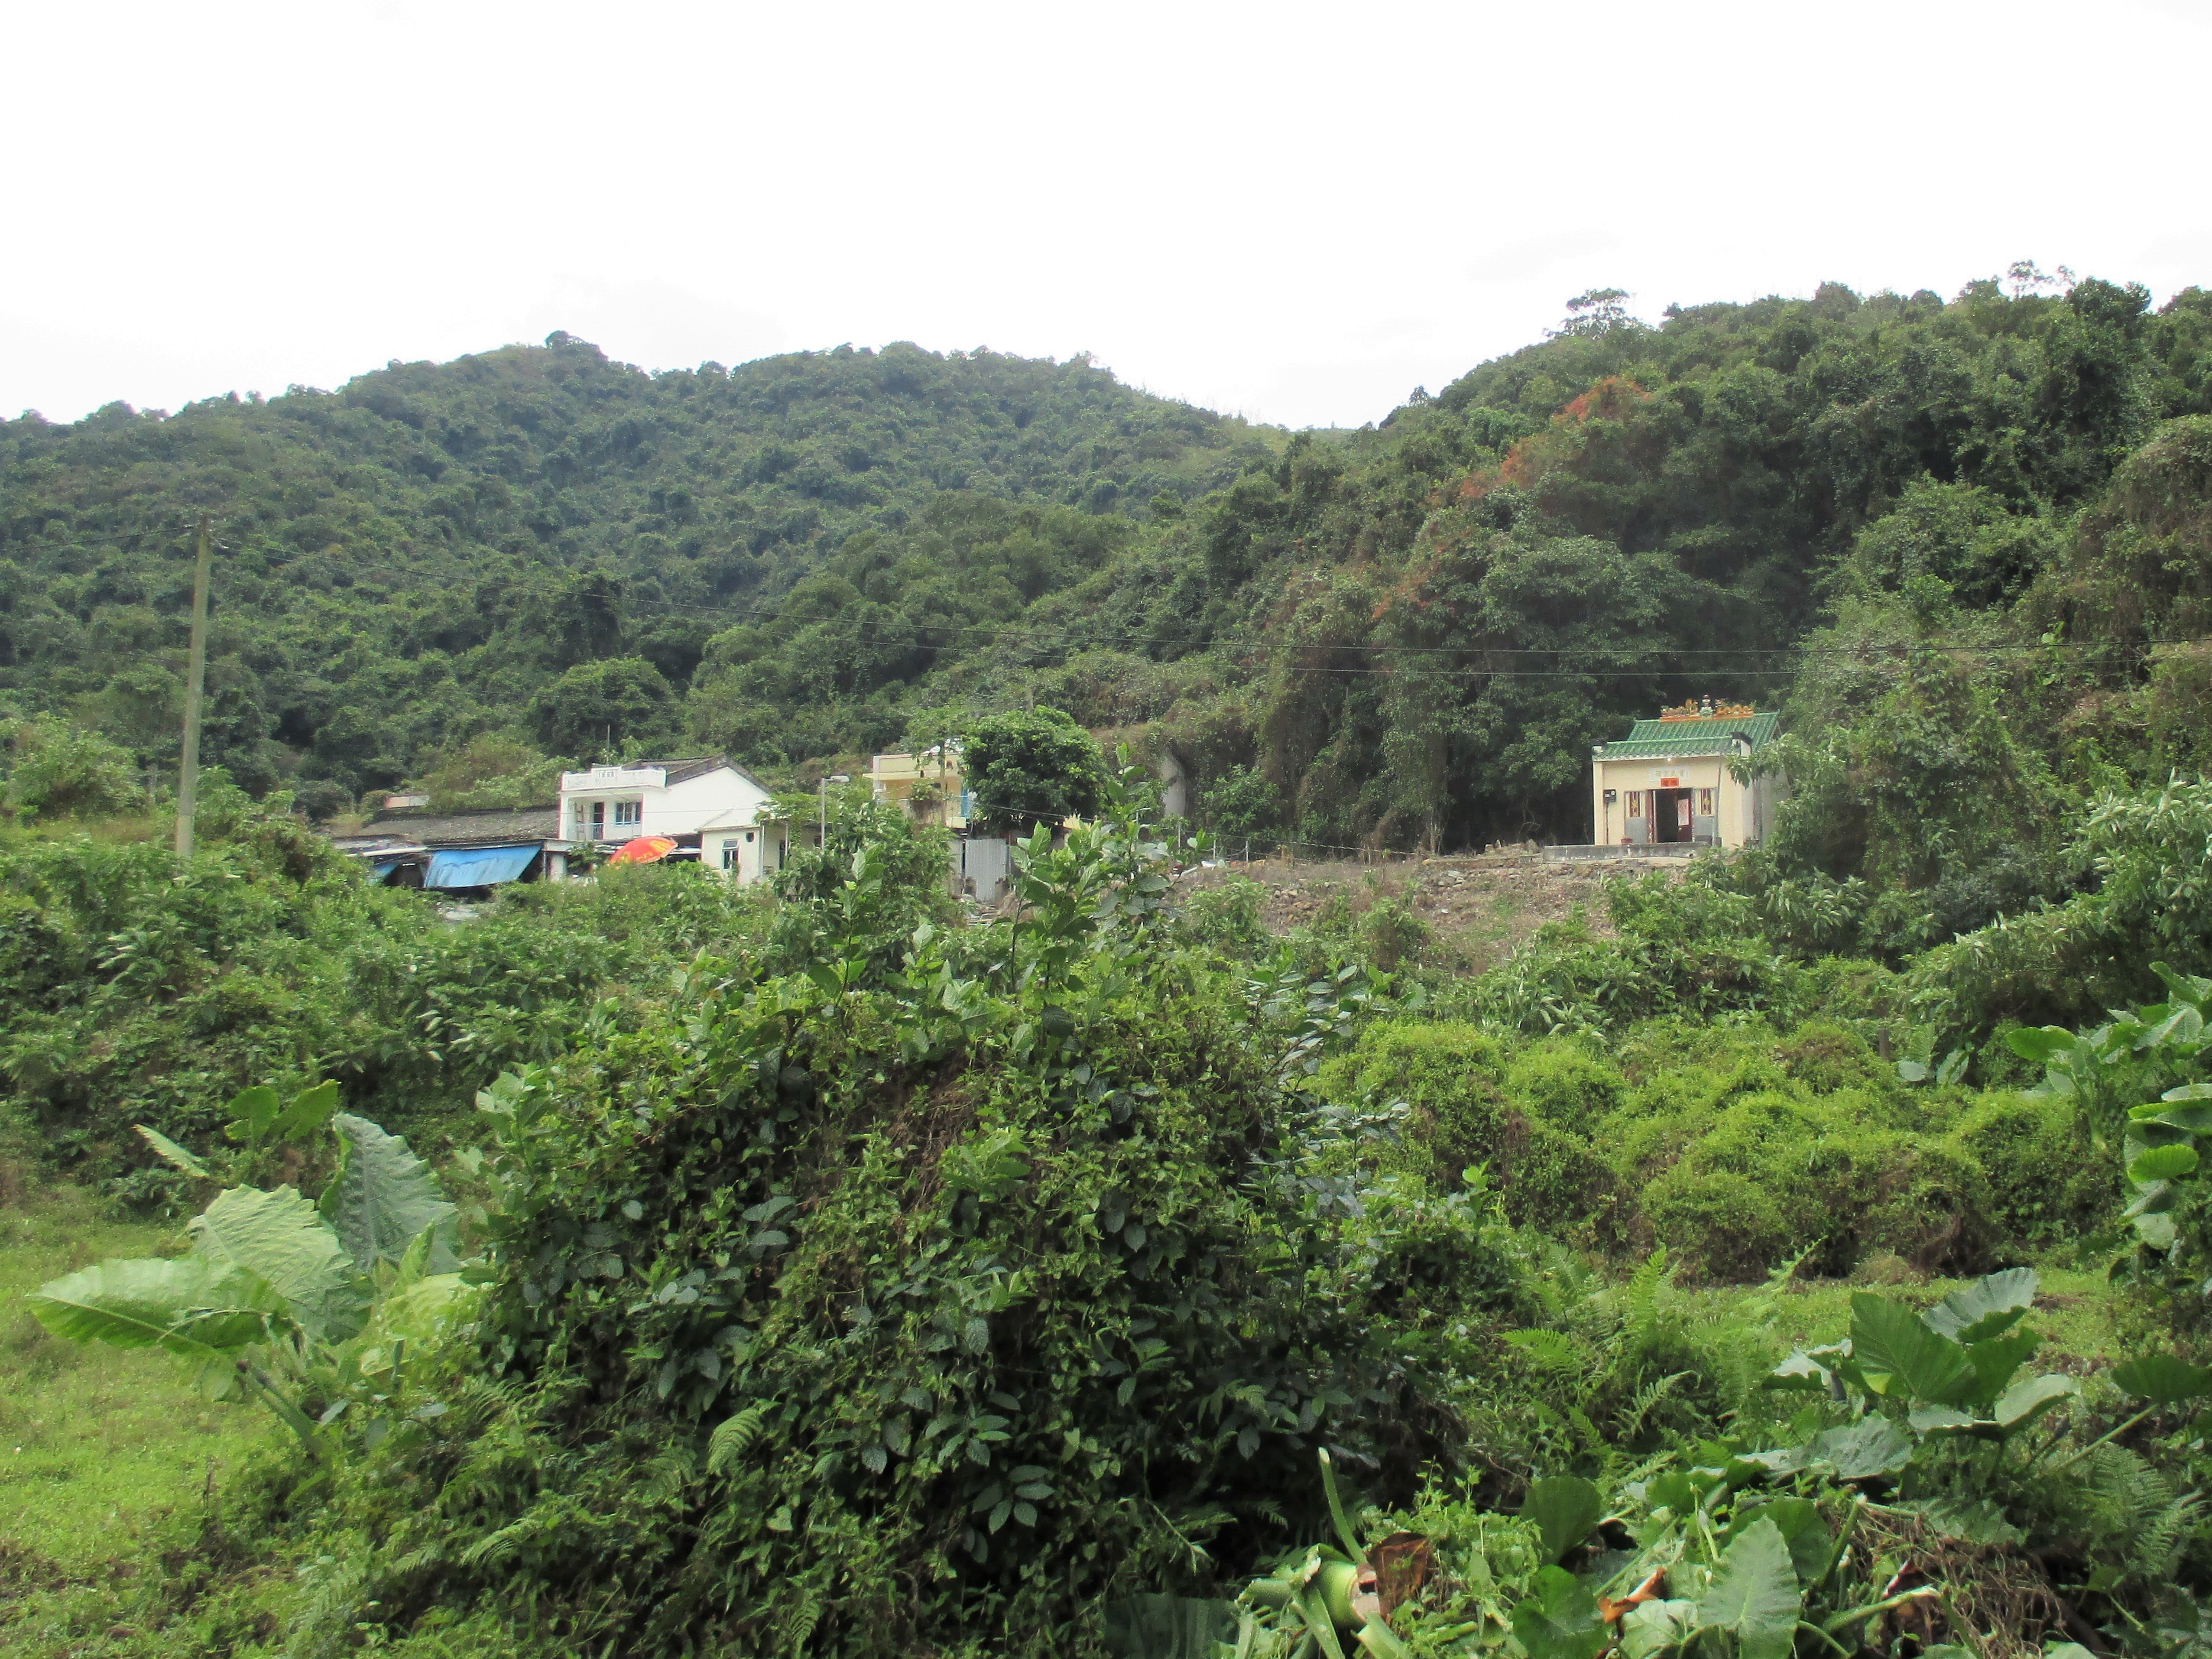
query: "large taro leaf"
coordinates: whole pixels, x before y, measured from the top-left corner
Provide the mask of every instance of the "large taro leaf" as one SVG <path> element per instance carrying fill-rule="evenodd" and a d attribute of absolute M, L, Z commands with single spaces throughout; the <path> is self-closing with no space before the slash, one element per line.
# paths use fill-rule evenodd
<path fill-rule="evenodd" d="M 1833 1547 L 1833 1540 L 1814 1503 L 1798 1497 L 1783 1497 L 1772 1500 L 1744 1515 L 1730 1530 L 1731 1536 L 1739 1535 L 1759 1519 L 1771 1520 L 1784 1538 L 1795 1571 L 1801 1583 L 1816 1583 L 1825 1577 Z"/>
<path fill-rule="evenodd" d="M 1978 1410 L 1987 1411 L 1992 1402 L 2006 1391 L 2020 1365 L 2039 1347 L 2041 1338 L 2033 1332 L 2017 1330 L 1972 1343 L 1966 1351 L 1973 1375 L 1971 1386 L 1963 1387 L 1958 1398 Z"/>
<path fill-rule="evenodd" d="M 2108 1375 L 2114 1384 L 2130 1395 L 2159 1405 L 2169 1405 L 2212 1394 L 2212 1368 L 2197 1366 L 2169 1353 L 2146 1354 L 2114 1367 Z"/>
<path fill-rule="evenodd" d="M 1621 1620 L 1620 1651 L 1623 1659 L 1650 1659 L 1650 1656 L 1682 1646 L 1693 1632 L 1696 1603 L 1684 1600 L 1651 1600 L 1632 1607 Z"/>
<path fill-rule="evenodd" d="M 227 1109 L 231 1119 L 224 1132 L 234 1140 L 258 1142 L 275 1123 L 283 1111 L 282 1099 L 274 1086 L 264 1084 L 246 1088 L 233 1099 Z"/>
<path fill-rule="evenodd" d="M 185 1148 L 144 1124 L 134 1125 L 137 1133 L 155 1152 L 172 1165 L 186 1174 L 200 1178 L 210 1178 L 210 1172 L 200 1158 Z"/>
<path fill-rule="evenodd" d="M 1931 1328 L 1909 1309 L 1887 1298 L 1860 1291 L 1852 1297 L 1852 1355 L 1870 1389 L 1888 1397 L 1950 1405 L 1972 1389 L 1972 1370 L 1963 1346 Z"/>
<path fill-rule="evenodd" d="M 453 1248 L 457 1208 L 446 1200 L 430 1169 L 410 1152 L 403 1138 L 392 1135 L 366 1119 L 341 1112 L 332 1121 L 342 1141 L 342 1164 L 323 1200 L 324 1210 L 360 1272 L 367 1274 L 380 1262 L 398 1262 L 424 1230 L 434 1230 L 427 1267 L 433 1274 L 453 1272 L 459 1264 Z"/>
<path fill-rule="evenodd" d="M 1841 1480 L 1863 1480 L 1890 1475 L 1901 1472 L 1912 1457 L 1914 1447 L 1911 1437 L 1893 1420 L 1871 1412 L 1849 1425 L 1820 1431 L 1809 1443 L 1814 1461 L 1830 1464 Z"/>
<path fill-rule="evenodd" d="M 1942 1406 L 1915 1406 L 1907 1418 L 1914 1431 L 1922 1434 L 1964 1434 L 1989 1441 L 2003 1441 L 2029 1425 L 2060 1401 L 2076 1395 L 2079 1384 L 2071 1376 L 2055 1373 L 2029 1376 L 2012 1384 L 1993 1401 L 1976 1402 L 1978 1414 Z"/>
<path fill-rule="evenodd" d="M 2147 1147 L 2132 1157 L 2125 1172 L 2129 1180 L 2138 1184 L 2179 1178 L 2194 1173 L 2200 1164 L 2200 1156 L 2195 1146 L 2185 1142 Z"/>
<path fill-rule="evenodd" d="M 182 1358 L 210 1361 L 266 1339 L 271 1327 L 283 1328 L 292 1321 L 285 1297 L 264 1280 L 240 1267 L 195 1255 L 173 1260 L 149 1259 L 106 1261 L 44 1285 L 27 1298 L 31 1312 L 52 1333 L 66 1340 L 103 1342 L 120 1347 L 159 1346 Z"/>
<path fill-rule="evenodd" d="M 2079 1390 L 2078 1380 L 2065 1374 L 2051 1373 L 2024 1378 L 2007 1389 L 1994 1403 L 1990 1413 L 2003 1435 L 2008 1436 L 2025 1428 L 2060 1401 L 2075 1395 Z"/>
<path fill-rule="evenodd" d="M 1788 1540 L 1772 1520 L 1760 1516 L 1735 1538 L 1717 1562 L 1695 1612 L 1698 1628 L 1725 1630 L 1735 1633 L 1741 1659 L 1783 1659 L 1790 1652 L 1802 1608 L 1802 1595 Z"/>
<path fill-rule="evenodd" d="M 1560 1567 L 1547 1566 L 1539 1572 L 1531 1586 L 1531 1595 L 1515 1607 L 1511 1616 L 1512 1629 L 1529 1659 L 1593 1659 L 1609 1644 L 1609 1633 L 1593 1592 L 1586 1584 Z"/>
<path fill-rule="evenodd" d="M 226 1189 L 191 1225 L 198 1251 L 210 1261 L 241 1267 L 269 1283 L 285 1299 L 295 1323 L 312 1340 L 341 1340 L 361 1329 L 368 1304 L 366 1288 L 337 1237 L 309 1202 L 287 1186 L 272 1191 L 243 1188 Z"/>
<path fill-rule="evenodd" d="M 2032 1305 L 2039 1284 L 2038 1275 L 2032 1268 L 2014 1268 L 1987 1275 L 1972 1285 L 1948 1295 L 1922 1316 L 1929 1329 L 1968 1346 L 2004 1334 L 2022 1317 Z"/>
<path fill-rule="evenodd" d="M 287 1139 L 299 1139 L 319 1127 L 333 1115 L 339 1099 L 339 1085 L 333 1079 L 299 1091 L 271 1127 L 278 1135 Z"/>
<path fill-rule="evenodd" d="M 436 1347 L 449 1334 L 474 1314 L 482 1295 L 482 1287 L 468 1285 L 457 1273 L 423 1277 L 394 1289 L 378 1304 L 352 1349 L 360 1371 L 372 1375 L 390 1371 L 397 1363 L 414 1364 L 413 1358 Z"/>
<path fill-rule="evenodd" d="M 1540 1479 L 1531 1483 L 1521 1513 L 1540 1528 L 1546 1555 L 1553 1564 L 1563 1560 L 1570 1552 L 1583 1544 L 1605 1512 L 1601 1498 L 1595 1485 L 1579 1477 L 1560 1476 Z"/>

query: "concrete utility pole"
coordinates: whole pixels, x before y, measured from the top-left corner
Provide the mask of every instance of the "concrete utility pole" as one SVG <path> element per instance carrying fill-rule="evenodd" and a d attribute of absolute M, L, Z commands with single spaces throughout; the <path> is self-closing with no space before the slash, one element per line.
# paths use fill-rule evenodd
<path fill-rule="evenodd" d="M 833 782 L 842 785 L 850 782 L 849 775 L 828 775 L 820 780 L 820 810 L 817 846 L 826 851 L 827 808 L 827 788 Z"/>
<path fill-rule="evenodd" d="M 211 529 L 210 515 L 203 513 L 198 525 L 195 578 L 174 848 L 179 859 L 189 859 L 193 850 L 196 803 L 211 563 Z"/>

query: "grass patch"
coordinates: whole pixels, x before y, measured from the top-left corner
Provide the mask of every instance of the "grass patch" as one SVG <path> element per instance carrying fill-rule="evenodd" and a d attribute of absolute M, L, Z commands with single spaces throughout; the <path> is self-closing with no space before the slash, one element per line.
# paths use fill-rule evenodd
<path fill-rule="evenodd" d="M 2124 1346 L 2114 1322 L 2117 1299 L 2106 1273 L 2039 1267 L 2039 1292 L 2025 1327 L 2045 1338 L 2029 1369 L 2061 1370 L 2079 1375 L 2106 1367 L 2141 1348 Z M 1970 1279 L 1910 1277 L 1892 1281 L 1879 1271 L 1879 1258 L 1874 1270 L 1847 1279 L 1798 1280 L 1787 1286 L 1774 1304 L 1774 1333 L 1789 1347 L 1806 1347 L 1838 1341 L 1850 1334 L 1852 1294 L 1869 1291 L 1922 1310 L 1974 1282 Z M 1687 1291 L 1692 1304 L 1718 1315 L 1758 1293 L 1755 1286 L 1723 1286 Z"/>
<path fill-rule="evenodd" d="M 195 1547 L 218 1487 L 278 1430 L 252 1407 L 204 1401 L 166 1355 L 67 1344 L 50 1337 L 25 1309 L 24 1296 L 46 1280 L 107 1257 L 167 1254 L 182 1243 L 174 1227 L 120 1220 L 85 1190 L 63 1183 L 26 1188 L 19 1176 L 3 1184 L 11 1197 L 0 1206 L 0 1656 L 203 1651 L 173 1628 L 158 1638 L 136 1627 L 130 1613 L 143 1600 L 142 1578 L 157 1576 Z"/>

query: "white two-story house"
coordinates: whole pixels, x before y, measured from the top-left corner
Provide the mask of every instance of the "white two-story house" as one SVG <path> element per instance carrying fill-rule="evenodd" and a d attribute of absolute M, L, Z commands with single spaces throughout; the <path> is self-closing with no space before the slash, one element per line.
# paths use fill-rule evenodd
<path fill-rule="evenodd" d="M 661 856 L 677 860 L 695 859 L 743 884 L 762 881 L 781 867 L 788 854 L 788 822 L 771 815 L 772 798 L 766 787 L 722 757 L 636 761 L 561 775 L 560 825 L 567 841 L 611 849 L 641 837 L 661 837 L 675 844 Z"/>

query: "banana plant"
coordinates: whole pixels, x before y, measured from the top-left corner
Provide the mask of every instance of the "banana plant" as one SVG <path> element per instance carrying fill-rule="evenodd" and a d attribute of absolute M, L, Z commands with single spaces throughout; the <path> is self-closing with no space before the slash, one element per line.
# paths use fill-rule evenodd
<path fill-rule="evenodd" d="M 31 1313 L 57 1337 L 128 1348 L 158 1348 L 184 1360 L 210 1398 L 253 1397 L 272 1412 L 319 1462 L 332 1455 L 330 1425 L 356 1404 L 369 1408 L 368 1442 L 388 1431 L 408 1348 L 432 1343 L 465 1313 L 475 1292 L 460 1278 L 454 1245 L 457 1211 L 404 1140 L 365 1119 L 316 1106 L 337 1136 L 337 1170 L 315 1203 L 292 1188 L 225 1188 L 189 1225 L 191 1249 L 180 1257 L 105 1261 L 44 1285 L 28 1298 Z M 205 1176 L 207 1166 L 191 1152 L 149 1133 L 150 1144 L 189 1173 Z M 282 1114 L 269 1110 L 246 1119 L 249 1136 L 274 1131 Z"/>

